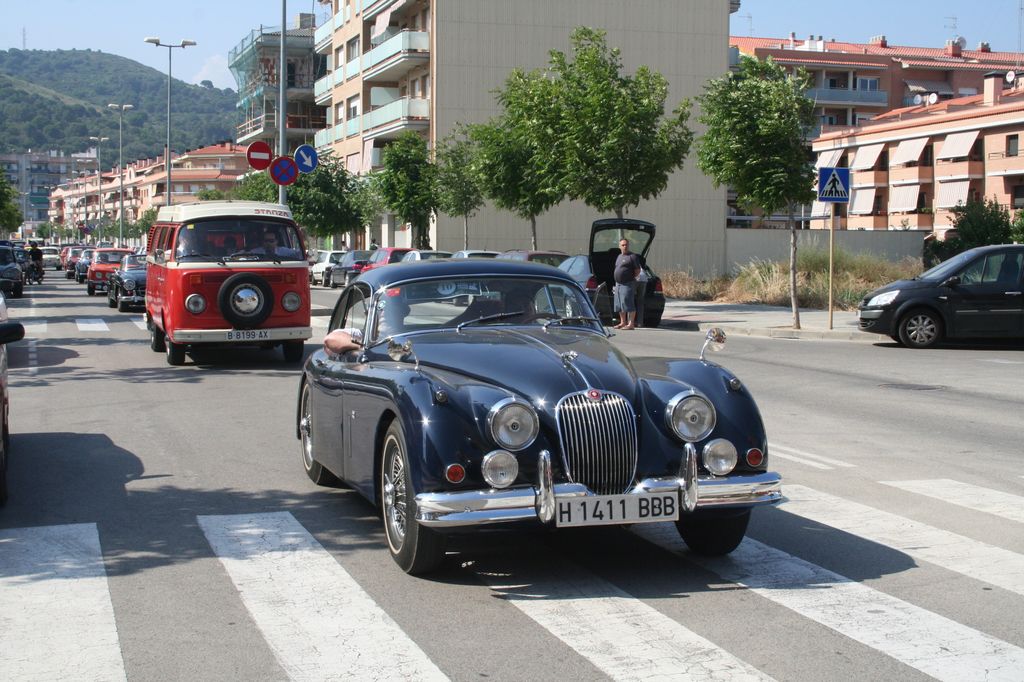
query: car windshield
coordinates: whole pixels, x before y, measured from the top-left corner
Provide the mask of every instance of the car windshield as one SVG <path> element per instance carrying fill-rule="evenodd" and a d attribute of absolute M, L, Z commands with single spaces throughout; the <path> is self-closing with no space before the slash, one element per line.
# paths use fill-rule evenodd
<path fill-rule="evenodd" d="M 8 248 L 0 248 L 0 266 L 4 266 L 9 265 L 15 263 L 15 259 L 14 254 L 12 249 Z"/>
<path fill-rule="evenodd" d="M 528 259 L 532 262 L 541 263 L 557 267 L 560 263 L 568 258 L 568 254 L 531 254 Z"/>
<path fill-rule="evenodd" d="M 27 252 L 23 249 L 19 248 L 14 250 L 14 255 L 17 261 L 23 261 L 27 260 Z"/>
<path fill-rule="evenodd" d="M 118 251 L 114 252 L 108 251 L 100 251 L 96 254 L 95 261 L 98 264 L 103 264 L 118 263 L 122 257 L 123 257 L 129 252 L 123 251 Z"/>
<path fill-rule="evenodd" d="M 357 261 L 365 261 L 370 259 L 373 252 L 366 250 L 358 250 L 354 251 L 350 251 L 345 254 L 341 261 L 341 265 L 346 266 L 350 266 Z"/>
<path fill-rule="evenodd" d="M 392 335 L 445 328 L 460 330 L 472 326 L 542 326 L 553 321 L 559 321 L 565 326 L 577 326 L 596 331 L 603 331 L 589 300 L 577 286 L 560 280 L 550 279 L 487 276 L 424 280 L 400 283 L 377 293 L 375 300 L 371 338 L 377 341 Z"/>
<path fill-rule="evenodd" d="M 42 247 L 41 250 L 44 255 L 59 255 L 59 249 L 55 247 Z"/>
<path fill-rule="evenodd" d="M 89 249 L 82 251 L 81 258 L 86 259 L 91 259 L 93 255 L 94 251 L 90 249 Z"/>
<path fill-rule="evenodd" d="M 930 280 L 943 280 L 957 272 L 971 260 L 977 256 L 976 252 L 970 250 L 959 254 L 935 266 L 919 275 L 917 279 Z"/>
<path fill-rule="evenodd" d="M 286 222 L 249 218 L 217 218 L 185 224 L 178 230 L 174 246 L 175 260 L 189 262 L 214 262 L 224 260 L 306 261 L 300 237 L 295 226 Z"/>
<path fill-rule="evenodd" d="M 81 249 L 71 249 L 70 252 L 70 256 L 72 257 L 76 256 L 80 256 L 82 251 Z"/>
<path fill-rule="evenodd" d="M 124 257 L 122 261 L 122 267 L 126 269 L 138 269 L 146 267 L 146 259 L 144 255 L 131 254 Z"/>

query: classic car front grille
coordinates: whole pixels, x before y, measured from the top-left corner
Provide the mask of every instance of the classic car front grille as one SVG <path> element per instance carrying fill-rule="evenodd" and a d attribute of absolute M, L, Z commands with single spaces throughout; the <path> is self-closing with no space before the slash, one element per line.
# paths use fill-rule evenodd
<path fill-rule="evenodd" d="M 597 494 L 621 494 L 629 488 L 634 479 L 637 463 L 637 431 L 635 414 L 629 402 L 622 395 L 591 390 L 565 396 L 556 406 L 556 417 L 566 472 L 571 481 L 585 485 Z"/>

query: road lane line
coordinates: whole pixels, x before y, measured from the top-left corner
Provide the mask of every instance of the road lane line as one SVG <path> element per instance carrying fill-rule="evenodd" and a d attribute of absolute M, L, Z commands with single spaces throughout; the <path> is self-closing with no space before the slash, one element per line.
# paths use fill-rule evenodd
<path fill-rule="evenodd" d="M 1024 497 L 947 479 L 933 479 L 935 480 L 880 481 L 880 483 L 970 509 L 994 515 L 1016 522 L 1024 522 Z"/>
<path fill-rule="evenodd" d="M 846 461 L 811 453 L 787 446 L 777 444 L 773 443 L 769 443 L 769 457 L 779 449 L 790 455 L 790 459 L 797 457 L 841 468 L 856 468 L 856 465 Z"/>
<path fill-rule="evenodd" d="M 37 350 L 38 342 L 35 338 L 28 341 L 27 355 L 28 365 L 28 372 L 29 376 L 36 376 L 38 372 L 38 355 Z"/>
<path fill-rule="evenodd" d="M 287 512 L 262 514 L 197 517 L 200 527 L 238 590 L 245 605 L 286 673 L 294 680 L 354 679 L 359 680 L 390 680 L 395 679 L 440 680 L 448 679 L 401 629 L 314 538 Z"/>
<path fill-rule="evenodd" d="M 0 530 L 0 623 L 0 668 L 7 680 L 122 680 L 126 677 L 96 524 L 74 524 Z"/>
<path fill-rule="evenodd" d="M 144 315 L 143 317 L 133 317 L 132 321 L 140 330 L 148 331 Z"/>
<path fill-rule="evenodd" d="M 833 470 L 833 467 L 828 465 L 818 463 L 795 456 L 785 454 L 772 447 L 769 453 L 769 458 L 777 458 L 786 461 L 791 461 L 813 468 L 821 470 Z"/>
<path fill-rule="evenodd" d="M 781 510 L 903 552 L 918 560 L 927 562 L 1024 596 L 1024 556 L 1016 553 L 889 513 L 802 486 L 789 484 L 785 489 L 786 501 Z"/>
<path fill-rule="evenodd" d="M 81 318 L 76 320 L 76 324 L 80 332 L 108 332 L 109 328 L 107 324 L 103 319 L 97 318 Z"/>
<path fill-rule="evenodd" d="M 326 329 L 329 325 L 329 318 L 325 317 L 311 317 L 311 326 L 316 327 L 322 328 Z"/>
<path fill-rule="evenodd" d="M 761 596 L 937 679 L 952 682 L 975 680 L 1019 682 L 1024 665 L 1024 649 L 985 634 L 748 538 L 727 557 L 703 557 L 687 552 L 686 558 L 714 572 L 723 578 L 744 586 Z M 638 524 L 633 533 L 676 554 L 687 551 L 673 524 Z"/>
<path fill-rule="evenodd" d="M 522 576 L 516 576 L 516 582 L 510 585 L 505 576 L 480 572 L 479 577 L 506 600 L 614 680 L 767 680 L 771 678 L 641 601 L 581 568 L 564 569 L 562 564 L 554 575 L 546 573 L 532 574 L 524 581 Z"/>
<path fill-rule="evenodd" d="M 47 331 L 47 320 L 36 320 L 28 321 L 26 320 L 22 322 L 25 332 L 25 337 L 35 337 L 45 335 Z"/>

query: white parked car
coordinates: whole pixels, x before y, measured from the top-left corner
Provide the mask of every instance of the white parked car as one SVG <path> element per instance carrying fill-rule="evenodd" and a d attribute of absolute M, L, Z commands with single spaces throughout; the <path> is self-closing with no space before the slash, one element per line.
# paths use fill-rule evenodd
<path fill-rule="evenodd" d="M 469 250 L 460 250 L 452 254 L 452 258 L 496 258 L 500 253 L 496 251 L 480 250 L 467 249 Z"/>
<path fill-rule="evenodd" d="M 316 258 L 310 270 L 310 283 L 324 285 L 324 271 L 328 264 L 332 266 L 340 262 L 346 253 L 346 251 L 336 250 L 330 251 L 322 250 L 317 252 Z"/>
<path fill-rule="evenodd" d="M 431 250 L 411 250 L 404 255 L 401 260 L 402 262 L 406 262 L 435 259 L 448 258 L 452 256 L 451 252 Z"/>
<path fill-rule="evenodd" d="M 39 248 L 42 252 L 42 264 L 44 269 L 60 269 L 59 264 L 60 262 L 59 257 L 60 249 L 57 247 L 44 246 Z"/>

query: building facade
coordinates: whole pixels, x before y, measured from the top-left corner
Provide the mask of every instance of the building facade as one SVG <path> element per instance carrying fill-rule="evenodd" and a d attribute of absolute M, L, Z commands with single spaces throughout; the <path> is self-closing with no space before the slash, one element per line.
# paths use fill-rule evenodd
<path fill-rule="evenodd" d="M 570 32 L 579 25 L 605 29 L 609 45 L 620 48 L 627 73 L 644 64 L 664 75 L 670 84 L 667 107 L 699 94 L 707 80 L 720 76 L 728 69 L 728 20 L 740 4 L 734 0 L 634 0 L 626 11 L 621 0 L 537 0 L 511 4 L 502 0 L 323 0 L 323 17 L 315 32 L 315 49 L 327 58 L 328 73 L 315 84 L 315 101 L 328 108 L 327 124 L 315 137 L 319 150 L 330 150 L 352 172 L 365 173 L 379 167 L 381 150 L 399 134 L 411 130 L 423 135 L 431 147 L 463 124 L 485 122 L 500 112 L 494 95 L 514 68 L 532 69 L 548 66 L 550 50 L 570 51 Z M 657 247 L 649 258 L 655 268 L 691 270 L 698 275 L 724 271 L 725 263 L 725 196 L 697 168 L 693 152 L 682 169 L 673 175 L 666 190 L 657 198 L 630 209 L 629 214 L 658 224 Z M 591 221 L 608 216 L 577 202 L 565 202 L 538 217 L 539 247 L 575 253 L 586 251 Z M 487 206 L 470 220 L 471 248 L 500 250 L 529 245 L 529 222 Z M 379 224 L 353 241 L 366 244 L 372 235 L 383 245 L 409 245 L 412 231 L 386 215 Z M 436 249 L 462 249 L 462 219 L 440 215 L 431 229 L 431 243 Z M 700 130 L 694 116 L 690 126 Z"/>
<path fill-rule="evenodd" d="M 839 223 L 841 228 L 870 230 L 913 229 L 929 230 L 941 238 L 952 228 L 953 208 L 971 199 L 992 199 L 1013 210 L 1024 208 L 1024 160 L 1020 155 L 1020 141 L 1024 133 L 1024 80 L 1011 78 L 1006 84 L 1006 74 L 994 71 L 983 78 L 982 94 L 899 108 L 853 127 L 830 130 L 813 142 L 821 166 L 848 166 L 851 170 L 851 201 Z M 828 228 L 828 221 L 823 216 L 812 221 L 815 227 Z"/>
<path fill-rule="evenodd" d="M 23 217 L 23 223 L 16 236 L 23 238 L 31 238 L 39 226 L 49 221 L 49 196 L 54 189 L 79 173 L 96 168 L 97 161 L 94 149 L 90 153 L 66 155 L 58 151 L 0 154 L 0 170 L 6 177 L 7 181 L 17 194 L 17 205 Z"/>

